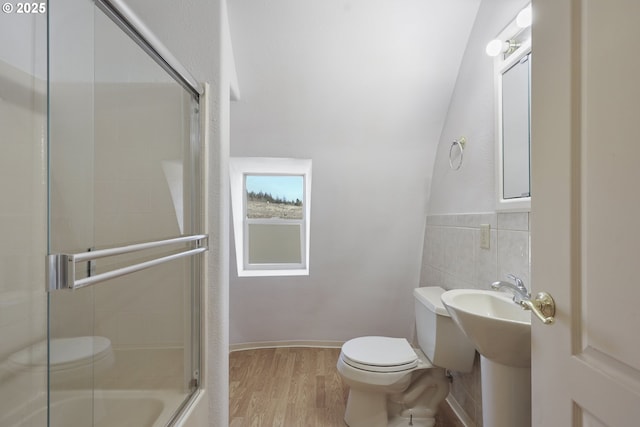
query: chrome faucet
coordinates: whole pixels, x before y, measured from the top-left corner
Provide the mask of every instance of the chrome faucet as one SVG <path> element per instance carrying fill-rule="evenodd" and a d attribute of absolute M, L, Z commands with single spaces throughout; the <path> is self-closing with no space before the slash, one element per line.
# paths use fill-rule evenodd
<path fill-rule="evenodd" d="M 513 274 L 508 274 L 507 277 L 515 282 L 515 284 L 508 282 L 503 281 L 499 281 L 492 283 L 491 287 L 493 290 L 500 291 L 506 289 L 512 291 L 513 295 L 513 301 L 520 305 L 523 300 L 530 300 L 531 295 L 521 279 Z"/>

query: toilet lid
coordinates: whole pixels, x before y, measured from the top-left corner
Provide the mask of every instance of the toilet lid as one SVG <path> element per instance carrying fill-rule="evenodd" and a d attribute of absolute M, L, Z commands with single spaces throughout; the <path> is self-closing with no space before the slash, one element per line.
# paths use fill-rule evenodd
<path fill-rule="evenodd" d="M 394 371 L 410 369 L 417 366 L 418 358 L 415 352 L 406 339 L 375 336 L 368 336 L 353 339 L 345 343 L 342 348 L 342 354 L 345 362 L 357 368 L 374 371 Z"/>
<path fill-rule="evenodd" d="M 99 358 L 111 352 L 111 343 L 108 338 L 97 336 L 83 336 L 85 337 L 62 338 L 58 338 L 50 340 L 50 362 L 51 366 L 59 367 L 76 364 L 85 361 L 89 362 L 96 358 Z M 45 340 L 12 354 L 9 358 L 10 362 L 17 365 L 37 367 L 38 366 L 47 366 L 47 341 Z"/>

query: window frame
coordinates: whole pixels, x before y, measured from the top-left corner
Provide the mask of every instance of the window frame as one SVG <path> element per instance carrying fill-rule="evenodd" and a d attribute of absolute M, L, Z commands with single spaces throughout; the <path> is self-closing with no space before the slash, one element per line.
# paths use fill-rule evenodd
<path fill-rule="evenodd" d="M 298 276 L 309 275 L 310 218 L 311 182 L 311 159 L 305 159 L 252 157 L 233 157 L 229 163 L 233 226 L 237 272 L 239 277 L 282 276 Z M 264 176 L 301 176 L 303 180 L 303 206 L 302 219 L 260 218 L 248 218 L 247 213 L 248 204 L 246 186 L 246 177 L 251 175 Z M 249 263 L 249 228 L 250 224 L 285 225 L 295 224 L 300 226 L 300 263 Z"/>

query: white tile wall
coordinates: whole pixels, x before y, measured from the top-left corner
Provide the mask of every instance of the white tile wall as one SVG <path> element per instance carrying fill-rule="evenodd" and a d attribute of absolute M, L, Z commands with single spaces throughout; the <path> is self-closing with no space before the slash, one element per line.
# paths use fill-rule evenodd
<path fill-rule="evenodd" d="M 190 122 L 184 117 L 182 90 L 177 84 L 105 83 L 92 86 L 92 123 L 90 128 L 66 135 L 67 126 L 56 125 L 58 144 L 63 135 L 68 136 L 71 147 L 82 137 L 90 148 L 79 161 L 89 164 L 86 186 L 90 195 L 66 195 L 65 202 L 54 206 L 55 244 L 68 251 L 84 250 L 89 246 L 101 248 L 174 237 L 181 233 L 162 166 L 164 160 L 181 160 L 184 155 L 183 135 Z M 51 332 L 54 337 L 97 335 L 109 338 L 116 353 L 116 365 L 106 373 L 104 385 L 114 388 L 123 387 L 127 388 L 161 386 L 184 387 L 185 337 L 189 339 L 187 326 L 190 280 L 188 274 L 190 260 L 181 259 L 69 293 L 52 294 Z M 96 273 L 148 259 L 155 250 L 128 256 L 97 260 Z M 171 353 L 171 380 L 166 380 L 168 368 L 158 367 L 157 359 Z M 59 98 L 76 93 L 83 88 L 58 86 L 56 94 Z M 140 371 L 143 366 L 146 383 L 130 373 Z M 75 230 L 79 219 L 87 226 L 80 231 Z M 75 384 L 78 388 L 91 386 L 90 381 L 85 384 Z M 54 384 L 54 388 L 69 387 L 62 384 Z M 142 355 L 138 361 L 131 355 Z M 67 108 L 79 108 L 76 104 Z"/>
<path fill-rule="evenodd" d="M 184 118 L 182 90 L 177 84 L 105 84 L 92 86 L 93 128 L 68 135 L 59 129 L 55 135 L 59 146 L 68 143 L 60 140 L 66 134 L 74 147 L 73 139 L 86 138 L 94 144 L 81 161 L 90 165 L 89 180 L 91 196 L 54 205 L 55 245 L 68 251 L 94 246 L 101 248 L 178 236 L 180 232 L 169 190 L 162 169 L 162 161 L 183 159 L 184 151 L 182 136 L 189 122 Z M 184 295 L 188 285 L 187 270 L 188 262 L 180 260 L 64 295 L 54 295 L 52 307 L 52 336 L 102 335 L 108 337 L 115 347 L 167 347 L 183 345 Z M 76 95 L 85 88 L 61 85 L 55 89 L 59 99 Z M 64 232 L 77 226 L 78 218 L 87 223 L 86 232 Z M 106 265 L 112 261 L 97 260 L 97 273 L 114 267 Z M 89 205 L 79 213 L 77 207 L 84 204 Z M 75 104 L 66 108 L 79 108 Z M 65 127 L 58 123 L 56 129 Z"/>
<path fill-rule="evenodd" d="M 530 243 L 529 222 L 529 213 L 494 213 L 435 215 L 427 217 L 427 222 L 423 252 L 421 286 L 440 286 L 446 289 L 464 288 L 487 289 L 493 281 L 505 279 L 507 273 L 512 273 L 522 278 L 528 284 L 530 274 L 529 247 Z M 480 248 L 480 224 L 490 224 L 490 248 Z"/>
<path fill-rule="evenodd" d="M 106 246 L 178 236 L 180 231 L 162 167 L 163 160 L 180 160 L 183 156 L 182 135 L 184 124 L 181 106 L 182 89 L 177 84 L 102 84 L 95 87 L 96 109 L 96 131 L 95 186 L 95 243 Z M 110 338 L 116 348 L 183 346 L 184 305 L 183 301 L 188 282 L 186 273 L 190 263 L 180 260 L 111 281 L 107 286 L 95 287 L 95 330 Z"/>
<path fill-rule="evenodd" d="M 87 193 L 77 194 L 73 200 L 59 197 L 64 189 L 53 185 L 54 199 L 64 202 L 54 206 L 52 225 L 57 231 L 54 244 L 74 251 L 83 248 L 82 242 L 96 240 L 109 244 L 161 238 L 179 234 L 172 204 L 160 164 L 162 160 L 180 159 L 183 155 L 180 140 L 185 130 L 180 103 L 182 89 L 159 90 L 155 87 L 145 87 L 138 91 L 128 87 L 117 91 L 112 88 L 96 89 L 96 99 L 111 100 L 127 92 L 127 108 L 107 110 L 103 104 L 87 114 L 95 115 L 95 144 L 74 162 L 95 180 L 92 188 L 71 169 L 65 179 Z M 45 338 L 47 330 L 47 295 L 44 289 L 44 257 L 47 253 L 46 100 L 45 83 L 0 61 L 0 75 L 4 84 L 0 99 L 0 195 L 0 345 L 0 425 L 4 413 L 22 408 L 29 399 L 46 391 L 46 371 L 42 369 L 17 370 L 6 361 L 11 354 Z M 115 372 L 122 381 L 129 379 L 129 387 L 141 387 L 140 381 L 133 382 L 131 372 L 143 369 L 148 386 L 183 388 L 184 289 L 189 286 L 185 273 L 185 262 L 180 261 L 132 276 L 119 289 L 94 287 L 78 291 L 51 294 L 53 313 L 51 326 L 54 336 L 74 336 L 100 334 L 111 338 L 116 347 L 164 347 L 164 350 L 141 350 L 145 359 L 135 366 L 128 366 L 123 352 Z M 81 137 L 88 132 L 94 136 L 93 122 L 72 115 L 75 122 L 69 123 L 69 145 L 62 148 L 61 156 L 74 154 L 78 145 L 90 146 L 91 140 Z M 79 107 L 72 100 L 81 100 L 88 89 L 62 85 L 56 88 L 57 101 L 68 108 Z M 126 119 L 135 111 L 141 133 Z M 151 100 L 152 107 L 145 108 L 140 97 Z M 121 381 L 111 383 L 112 387 L 123 386 Z M 61 105 L 56 105 L 56 112 L 62 115 Z M 62 137 L 60 128 L 56 128 L 56 137 Z M 155 145 L 149 149 L 150 134 Z M 24 415 L 32 409 L 25 406 Z M 81 102 L 93 102 L 90 97 Z M 141 121 L 140 111 L 146 114 Z"/>
<path fill-rule="evenodd" d="M 522 278 L 526 285 L 530 287 L 530 225 L 529 213 L 492 213 L 440 215 L 427 216 L 423 256 L 420 286 L 438 286 L 448 289 L 466 288 L 479 289 L 489 289 L 491 283 L 497 280 L 506 280 L 506 275 L 512 273 Z M 477 359 L 472 373 L 468 374 L 453 373 L 454 379 L 450 392 L 477 426 L 482 426 L 482 402 L 480 365 Z M 480 248 L 480 224 L 490 224 L 490 248 Z"/>

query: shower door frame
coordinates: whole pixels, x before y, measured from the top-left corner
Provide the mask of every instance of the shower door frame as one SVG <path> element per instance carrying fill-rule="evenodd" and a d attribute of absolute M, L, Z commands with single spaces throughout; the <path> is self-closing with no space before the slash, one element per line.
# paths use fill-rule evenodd
<path fill-rule="evenodd" d="M 138 250 L 180 243 L 190 243 L 192 247 L 180 253 L 152 261 L 145 266 L 132 266 L 120 272 L 113 271 L 103 274 L 116 273 L 104 280 L 152 267 L 160 263 L 183 257 L 189 257 L 192 275 L 190 342 L 191 356 L 191 379 L 189 383 L 189 392 L 168 421 L 166 425 L 173 425 L 194 401 L 202 388 L 202 302 L 204 275 L 203 267 L 204 259 L 198 255 L 208 250 L 208 237 L 204 215 L 204 180 L 203 131 L 202 106 L 205 101 L 205 93 L 204 86 L 198 82 L 156 37 L 122 0 L 93 0 L 94 5 L 99 9 L 125 33 L 190 95 L 190 113 L 189 158 L 184 158 L 190 166 L 188 185 L 196 196 L 191 198 L 191 204 L 189 212 L 192 229 L 196 228 L 198 234 L 182 235 L 175 238 L 79 254 L 47 254 L 46 292 L 62 289 L 73 289 L 92 285 L 103 280 L 89 280 L 85 285 L 75 286 L 74 259 L 79 262 L 97 258 L 95 255 L 104 252 L 106 256 L 121 254 Z M 50 425 L 50 400 L 48 396 L 47 401 L 47 424 Z M 50 380 L 48 379 L 47 394 L 50 394 Z M 51 304 L 48 304 L 48 318 L 51 314 Z M 52 191 L 48 190 L 49 205 Z M 48 229 L 52 225 L 49 218 Z"/>

